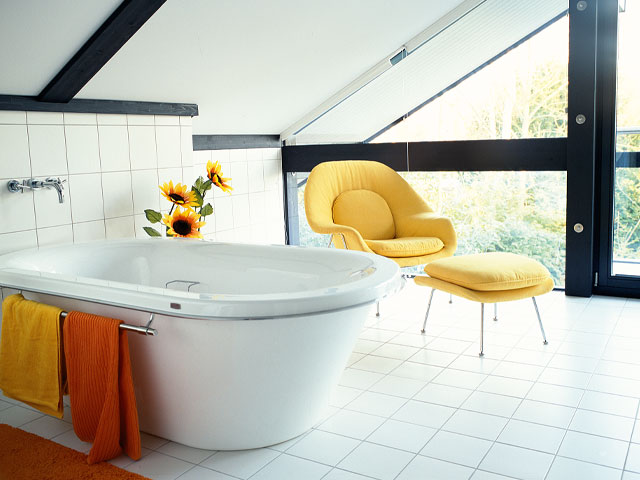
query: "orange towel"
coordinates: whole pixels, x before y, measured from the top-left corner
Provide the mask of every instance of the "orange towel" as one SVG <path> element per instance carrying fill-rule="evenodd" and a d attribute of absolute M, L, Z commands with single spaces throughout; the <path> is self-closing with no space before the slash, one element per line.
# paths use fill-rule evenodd
<path fill-rule="evenodd" d="M 63 418 L 63 403 L 62 399 L 65 383 L 62 355 L 60 320 L 61 309 L 25 299 L 20 293 L 6 297 L 2 305 L 2 331 L 0 345 L 0 386 L 5 396 L 19 400 L 45 413 L 59 418 Z"/>
<path fill-rule="evenodd" d="M 121 321 L 79 312 L 70 312 L 64 323 L 65 354 L 74 431 L 82 441 L 94 442 L 87 460 L 91 464 L 116 457 L 123 451 L 135 461 L 141 457 L 140 435 L 126 331 L 119 331 Z"/>

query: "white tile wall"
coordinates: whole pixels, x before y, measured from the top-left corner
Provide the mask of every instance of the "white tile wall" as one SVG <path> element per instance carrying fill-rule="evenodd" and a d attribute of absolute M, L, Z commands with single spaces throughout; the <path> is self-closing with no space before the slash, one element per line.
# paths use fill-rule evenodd
<path fill-rule="evenodd" d="M 142 213 L 146 208 L 168 210 L 170 204 L 159 194 L 158 185 L 170 181 L 192 183 L 198 175 L 206 176 L 206 163 L 210 160 L 221 162 L 224 176 L 232 178 L 233 191 L 230 195 L 215 187 L 206 198 L 214 207 L 214 215 L 209 217 L 203 231 L 206 239 L 233 242 L 262 243 L 284 243 L 283 197 L 280 149 L 192 151 L 191 119 L 186 117 L 142 115 L 113 115 L 74 113 L 0 111 L 0 209 L 3 221 L 0 230 L 0 254 L 22 249 L 60 243 L 92 241 L 106 238 L 145 237 L 142 227 L 149 225 Z M 44 179 L 50 175 L 68 181 L 64 184 L 65 203 L 59 204 L 56 191 L 46 189 L 20 194 L 10 193 L 5 186 L 9 180 Z"/>
<path fill-rule="evenodd" d="M 63 123 L 66 125 L 97 125 L 97 115 L 90 113 L 63 113 Z"/>
<path fill-rule="evenodd" d="M 69 190 L 73 192 L 71 200 L 72 216 L 74 222 L 86 222 L 99 220 L 104 218 L 103 189 L 102 184 L 102 175 L 99 173 L 92 174 L 70 175 L 69 186 Z"/>
<path fill-rule="evenodd" d="M 99 125 L 98 127 L 100 151 L 101 164 L 103 172 L 110 171 L 119 171 L 130 170 L 129 149 L 128 131 L 126 126 L 107 125 L 109 126 Z"/>
<path fill-rule="evenodd" d="M 29 176 L 31 171 L 27 130 L 26 124 L 22 125 L 0 125 L 0 178 L 5 178 Z M 5 117 L 5 121 L 9 121 L 10 117 Z"/>
<path fill-rule="evenodd" d="M 155 137 L 155 128 L 152 126 L 129 126 L 128 130 L 129 134 L 130 150 L 131 169 L 136 170 L 156 168 L 157 166 L 156 142 Z"/>
<path fill-rule="evenodd" d="M 104 214 L 105 218 L 121 217 L 133 214 L 133 197 L 131 181 L 131 172 L 127 171 L 121 172 L 110 172 L 102 174 L 102 180 L 104 199 Z"/>
<path fill-rule="evenodd" d="M 16 111 L 0 111 L 0 124 L 26 125 L 26 112 Z"/>
<path fill-rule="evenodd" d="M 160 126 L 155 128 L 156 138 L 156 142 L 158 150 L 158 168 L 180 167 L 182 165 L 181 154 L 180 131 L 180 127 L 176 126 Z"/>
<path fill-rule="evenodd" d="M 215 231 L 210 224 L 204 230 L 205 238 L 220 241 L 251 243 L 267 243 L 280 244 L 284 243 L 284 227 L 283 196 L 280 148 L 265 148 L 263 149 L 246 149 L 199 151 L 193 152 L 194 176 L 204 174 L 207 161 L 219 161 L 222 167 L 223 176 L 232 178 L 231 183 L 233 190 L 231 196 L 214 187 L 213 193 L 214 202 Z"/>
<path fill-rule="evenodd" d="M 53 176 L 64 175 L 68 173 L 66 154 L 66 148 L 64 132 L 64 127 L 60 125 L 29 125 L 28 129 L 29 141 L 29 149 L 31 160 L 31 172 L 33 176 Z"/>
<path fill-rule="evenodd" d="M 96 125 L 70 125 L 65 127 L 66 150 L 68 169 L 70 174 L 94 173 L 101 172 L 98 137 L 98 131 Z"/>

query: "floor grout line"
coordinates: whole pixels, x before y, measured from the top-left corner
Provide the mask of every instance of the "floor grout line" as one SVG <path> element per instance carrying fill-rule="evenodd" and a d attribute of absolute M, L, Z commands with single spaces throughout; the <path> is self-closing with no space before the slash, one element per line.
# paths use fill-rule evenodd
<path fill-rule="evenodd" d="M 638 405 L 636 409 L 636 418 L 634 418 L 634 422 L 631 433 L 631 437 L 627 447 L 627 451 L 625 457 L 622 470 L 621 479 L 624 475 L 624 471 L 625 471 L 628 460 L 629 454 L 631 447 L 634 443 L 632 442 L 633 436 L 636 426 L 636 424 L 638 424 L 637 418 L 639 413 L 640 413 L 640 405 Z"/>
<path fill-rule="evenodd" d="M 569 428 L 573 422 L 573 421 L 587 390 L 583 389 L 579 400 L 577 406 L 572 415 L 559 446 L 557 451 L 550 465 L 544 478 L 546 480 L 556 460 L 568 433 L 570 431 Z M 595 375 L 595 369 L 593 374 L 591 373 L 587 384 L 587 388 L 590 385 L 594 375 Z M 606 342 L 605 349 L 609 342 L 611 335 L 609 335 Z M 596 370 L 601 360 L 599 358 L 596 366 Z M 620 317 L 621 313 L 619 313 L 616 324 Z M 573 459 L 575 460 L 582 461 L 579 459 Z M 629 441 L 630 444 L 630 438 Z"/>
<path fill-rule="evenodd" d="M 623 419 L 631 419 L 631 416 L 580 407 L 588 392 L 599 392 L 589 388 L 592 381 L 596 376 L 630 382 L 629 385 L 634 385 L 633 381 L 640 385 L 640 379 L 610 375 L 603 373 L 599 373 L 600 366 L 609 362 L 615 362 L 640 369 L 640 364 L 609 359 L 611 356 L 618 357 L 625 357 L 625 352 L 632 351 L 624 348 L 614 348 L 608 351 L 612 340 L 618 338 L 623 339 L 627 337 L 614 334 L 619 323 L 624 318 L 624 314 L 629 315 L 628 309 L 613 307 L 617 314 L 614 324 L 608 334 L 585 332 L 590 335 L 606 336 L 606 341 L 603 347 L 593 347 L 598 349 L 599 357 L 590 357 L 570 354 L 559 352 L 561 346 L 567 343 L 567 337 L 573 332 L 583 332 L 574 327 L 583 314 L 591 316 L 589 308 L 591 301 L 586 302 L 576 302 L 580 307 L 575 310 L 581 310 L 578 315 L 571 314 L 572 319 L 565 328 L 555 329 L 563 340 L 557 340 L 557 349 L 547 352 L 542 348 L 535 349 L 531 339 L 536 338 L 531 333 L 536 324 L 528 320 L 518 321 L 517 327 L 506 333 L 514 337 L 513 344 L 509 346 L 484 342 L 488 351 L 493 346 L 504 353 L 492 358 L 487 356 L 486 360 L 495 361 L 495 365 L 485 372 L 474 369 L 470 366 L 466 369 L 460 366 L 471 365 L 471 359 L 478 358 L 469 352 L 477 347 L 477 343 L 469 340 L 458 340 L 446 336 L 454 333 L 447 333 L 451 328 L 473 331 L 477 330 L 467 325 L 471 322 L 461 322 L 460 318 L 468 314 L 464 307 L 454 315 L 449 312 L 442 312 L 438 314 L 452 316 L 452 321 L 446 325 L 439 325 L 440 334 L 435 336 L 423 346 L 394 343 L 394 339 L 402 340 L 399 336 L 406 335 L 419 335 L 411 332 L 416 326 L 417 322 L 411 314 L 404 317 L 412 320 L 397 322 L 403 330 L 389 330 L 383 327 L 388 326 L 389 322 L 395 321 L 395 317 L 388 317 L 372 322 L 368 319 L 362 333 L 372 330 L 370 334 L 374 337 L 376 330 L 383 330 L 394 334 L 383 334 L 388 336 L 387 341 L 381 341 L 359 337 L 359 339 L 375 342 L 380 344 L 368 353 L 354 352 L 362 356 L 355 363 L 370 356 L 380 360 L 384 367 L 384 360 L 396 360 L 400 362 L 397 366 L 393 367 L 386 373 L 360 369 L 351 365 L 346 367 L 358 372 L 372 373 L 381 376 L 365 388 L 342 385 L 340 386 L 357 391 L 357 395 L 345 402 L 340 401 L 340 406 L 331 405 L 334 411 L 306 433 L 300 436 L 298 440 L 283 450 L 271 449 L 277 453 L 273 458 L 250 476 L 252 478 L 269 465 L 285 455 L 322 465 L 329 468 L 326 474 L 322 475 L 323 478 L 331 474 L 332 470 L 340 470 L 347 471 L 370 478 L 357 471 L 338 467 L 341 462 L 348 457 L 358 448 L 366 442 L 393 450 L 411 454 L 412 458 L 396 476 L 401 476 L 403 471 L 418 457 L 430 458 L 454 465 L 458 465 L 473 469 L 472 475 L 479 471 L 489 471 L 479 467 L 496 444 L 503 445 L 508 445 L 534 452 L 539 452 L 554 456 L 545 475 L 545 479 L 549 475 L 557 457 L 564 458 L 572 458 L 558 453 L 564 442 L 569 431 L 582 433 L 593 437 L 621 441 L 621 439 L 572 429 L 570 427 L 579 409 L 580 410 L 614 416 Z M 486 453 L 475 468 L 466 465 L 420 453 L 440 432 L 449 432 L 445 426 L 457 412 L 462 411 L 498 417 L 506 420 L 505 424 L 493 441 L 489 440 L 491 444 Z M 381 419 L 382 423 L 366 436 L 362 438 L 356 438 L 357 443 L 337 461 L 335 465 L 320 462 L 288 452 L 310 433 L 317 430 L 323 432 L 321 425 L 342 411 L 367 415 Z M 562 428 L 564 433 L 556 451 L 554 454 L 528 447 L 523 447 L 498 440 L 511 421 L 518 420 L 534 425 L 553 427 L 552 425 L 544 424 L 533 421 L 516 419 L 514 416 L 525 400 L 537 402 L 543 404 L 560 406 L 573 409 L 571 418 L 565 428 L 555 426 L 555 428 Z M 418 450 L 417 453 L 375 442 L 369 440 L 384 424 L 390 420 L 410 425 L 425 426 L 406 420 L 399 420 L 392 417 L 400 411 L 410 402 L 418 402 L 453 409 L 438 429 L 426 426 L 436 431 Z M 466 408 L 462 407 L 475 393 L 485 393 L 491 395 L 498 395 L 518 400 L 517 405 L 510 416 Z M 527 398 L 533 387 L 538 384 L 559 387 L 570 388 L 580 391 L 580 397 L 575 407 L 538 400 L 534 400 Z M 429 364 L 411 360 L 413 356 L 423 350 L 429 350 L 428 344 L 439 339 L 444 341 L 445 346 L 449 341 L 451 346 L 462 343 L 470 344 L 460 351 L 450 352 L 443 350 L 436 351 L 452 355 L 446 366 Z M 367 413 L 350 406 L 366 393 L 372 393 L 400 400 L 397 407 L 388 415 Z M 468 392 L 464 399 L 460 402 L 459 406 L 416 398 L 428 385 L 437 385 Z M 495 378 L 525 382 L 529 384 L 527 391 L 522 396 L 514 395 L 507 395 L 493 391 L 487 392 L 480 390 L 482 384 L 489 378 Z M 372 390 L 378 384 L 389 377 L 397 379 L 414 381 L 422 384 L 420 388 L 410 396 L 404 395 L 395 395 L 389 391 L 379 392 Z M 511 376 L 494 374 L 495 370 L 504 363 L 538 368 L 539 372 L 534 379 L 524 379 Z M 562 368 L 552 365 L 553 360 L 559 355 L 570 358 L 577 362 L 581 359 L 590 359 L 596 366 L 590 371 L 573 370 L 568 368 Z M 421 379 L 414 377 L 395 375 L 394 372 L 409 363 L 440 370 L 434 375 L 427 374 L 428 380 Z M 150 451 L 194 465 L 180 475 L 179 479 L 197 466 L 214 471 L 219 471 L 201 464 L 220 452 L 213 453 L 197 464 L 179 457 L 161 452 L 157 450 L 167 443 L 165 443 Z M 412 356 L 405 358 L 397 358 L 376 354 L 376 351 L 386 345 L 397 349 L 400 353 L 406 347 L 405 351 L 417 349 Z M 468 383 L 458 383 L 454 380 L 446 378 L 448 372 L 456 372 L 455 375 L 462 374 L 470 374 L 469 378 L 483 376 L 473 389 L 467 387 Z M 633 420 L 631 436 L 638 422 L 638 416 L 640 412 L 640 404 L 638 400 L 640 396 L 626 395 L 618 393 L 611 393 L 611 391 L 601 391 L 607 395 L 611 395 L 615 398 L 635 400 L 636 404 L 636 414 Z M 525 359 L 548 355 L 549 359 L 544 364 L 526 363 L 517 359 L 507 360 L 511 354 L 522 351 Z M 563 383 L 559 380 L 554 383 L 540 380 L 547 371 L 560 371 L 560 375 L 566 375 L 568 381 Z M 584 374 L 574 376 L 579 379 L 581 377 L 589 377 L 584 387 L 577 387 L 566 384 L 572 382 L 572 374 Z M 543 312 L 550 316 L 550 312 L 554 305 L 561 303 L 559 297 L 544 305 Z M 631 437 L 626 441 L 627 447 L 625 460 L 621 471 L 623 476 L 626 467 L 632 443 Z M 587 460 L 573 459 L 577 461 L 609 468 L 615 468 Z M 472 435 L 455 432 L 450 432 L 459 435 L 484 440 L 488 439 Z M 612 309 L 609 305 L 604 304 L 593 307 L 599 309 Z M 587 343 L 569 342 L 581 345 L 586 349 L 593 346 Z M 354 439 L 353 437 L 333 432 L 327 432 L 346 438 Z M 23 426 L 38 420 L 44 416 L 29 420 Z M 569 312 L 572 302 L 564 301 Z M 459 362 L 459 359 L 469 358 L 468 363 Z M 499 326 L 491 329 L 491 333 L 497 333 Z M 607 365 L 609 369 L 615 366 L 615 363 Z M 12 404 L 5 408 L 13 406 L 21 406 L 18 404 Z M 612 387 L 617 387 L 617 383 L 612 383 Z M 231 477 L 235 477 L 227 473 L 220 472 Z M 597 322 L 589 320 L 589 324 Z M 617 344 L 626 345 L 622 341 Z M 405 341 L 411 341 L 409 336 Z M 488 336 L 489 330 L 484 333 Z M 530 354 L 534 357 L 526 357 Z M 63 435 L 69 431 L 57 435 Z M 553 328 L 549 333 L 554 332 Z"/>

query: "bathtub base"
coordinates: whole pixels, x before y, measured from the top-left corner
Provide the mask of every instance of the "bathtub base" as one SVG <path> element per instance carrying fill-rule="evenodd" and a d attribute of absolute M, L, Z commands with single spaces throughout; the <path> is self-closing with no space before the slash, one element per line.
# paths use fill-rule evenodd
<path fill-rule="evenodd" d="M 189 351 L 177 351 L 171 336 L 185 334 L 179 330 L 172 331 L 170 318 L 160 318 L 157 327 L 162 334 L 151 340 L 140 337 L 132 340 L 132 355 L 141 429 L 146 432 L 197 448 L 213 450 L 237 450 L 257 448 L 280 443 L 300 435 L 315 425 L 327 406 L 330 393 L 337 384 L 371 306 L 355 308 L 337 313 L 269 320 L 227 321 L 223 320 L 203 322 L 194 319 L 188 329 L 192 338 L 182 338 L 181 345 L 195 345 Z M 160 379 L 147 374 L 150 370 L 159 373 Z"/>
<path fill-rule="evenodd" d="M 295 317 L 255 320 L 222 319 L 212 320 L 180 318 L 157 315 L 153 323 L 159 334 L 154 337 L 132 334 L 128 335 L 140 426 L 141 431 L 189 446 L 209 450 L 237 450 L 259 448 L 283 442 L 300 435 L 315 425 L 327 407 L 330 393 L 337 384 L 366 318 L 373 308 L 372 304 L 334 312 Z M 78 310 L 120 319 L 131 324 L 145 324 L 149 317 L 141 312 L 60 297 L 24 292 L 27 298 L 56 305 L 66 310 Z"/>

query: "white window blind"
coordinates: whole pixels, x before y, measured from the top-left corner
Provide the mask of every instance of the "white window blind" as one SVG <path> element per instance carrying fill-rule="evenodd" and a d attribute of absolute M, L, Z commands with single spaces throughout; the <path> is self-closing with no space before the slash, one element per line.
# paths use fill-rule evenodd
<path fill-rule="evenodd" d="M 409 52 L 407 56 L 303 128 L 295 134 L 295 144 L 362 142 L 471 72 L 567 10 L 567 0 L 486 0 L 414 50 Z"/>

